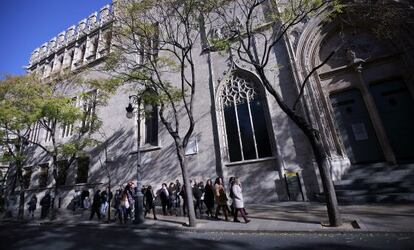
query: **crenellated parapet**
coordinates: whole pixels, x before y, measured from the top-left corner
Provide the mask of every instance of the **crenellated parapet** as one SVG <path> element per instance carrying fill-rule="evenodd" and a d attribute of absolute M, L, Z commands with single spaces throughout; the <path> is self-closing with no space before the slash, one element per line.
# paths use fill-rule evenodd
<path fill-rule="evenodd" d="M 44 79 L 54 73 L 58 73 L 64 70 L 75 70 L 104 56 L 109 52 L 111 44 L 111 26 L 113 19 L 113 6 L 108 4 L 100 9 L 99 13 L 95 12 L 90 15 L 86 18 L 79 21 L 77 25 L 70 26 L 67 30 L 60 33 L 49 41 L 44 43 L 33 51 L 26 69 L 30 72 L 34 72 Z"/>

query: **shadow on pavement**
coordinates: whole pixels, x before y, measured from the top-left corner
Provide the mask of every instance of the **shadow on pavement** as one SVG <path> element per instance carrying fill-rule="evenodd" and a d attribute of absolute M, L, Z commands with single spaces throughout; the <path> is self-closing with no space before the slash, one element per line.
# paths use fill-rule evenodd
<path fill-rule="evenodd" d="M 229 241 L 223 242 L 206 239 L 194 239 L 186 237 L 186 233 L 172 230 L 166 231 L 158 231 L 146 229 L 136 229 L 132 227 L 113 227 L 107 228 L 92 226 L 58 226 L 44 225 L 42 226 L 19 226 L 12 228 L 9 227 L 0 229 L 0 234 L 2 249 L 6 250 L 11 249 L 63 249 L 68 250 L 91 249 L 158 249 L 221 249 L 225 246 L 234 249 L 250 249 L 245 245 L 236 241 Z"/>

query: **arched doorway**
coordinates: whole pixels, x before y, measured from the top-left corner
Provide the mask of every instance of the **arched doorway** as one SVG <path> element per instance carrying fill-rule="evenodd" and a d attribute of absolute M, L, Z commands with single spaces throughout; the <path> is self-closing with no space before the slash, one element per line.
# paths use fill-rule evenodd
<path fill-rule="evenodd" d="M 305 72 L 320 64 L 333 50 L 339 50 L 325 65 L 318 70 L 312 83 L 311 89 L 314 100 L 313 104 L 323 113 L 319 117 L 323 123 L 329 127 L 329 133 L 325 135 L 327 140 L 336 145 L 337 153 L 346 155 L 352 164 L 358 164 L 387 161 L 392 164 L 399 163 L 414 162 L 414 148 L 411 144 L 414 140 L 414 108 L 412 78 L 408 65 L 403 59 L 404 51 L 392 42 L 376 37 L 366 26 L 355 19 L 353 25 L 339 21 L 327 24 L 320 21 L 309 26 L 302 36 L 298 55 L 301 59 L 300 64 Z"/>

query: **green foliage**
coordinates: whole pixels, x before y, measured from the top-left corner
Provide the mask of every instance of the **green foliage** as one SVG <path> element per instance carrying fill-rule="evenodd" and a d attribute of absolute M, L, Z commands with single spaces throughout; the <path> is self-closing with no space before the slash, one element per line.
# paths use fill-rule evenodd
<path fill-rule="evenodd" d="M 37 84 L 40 82 L 35 77 L 29 76 L 9 76 L 0 82 L 0 126 L 4 127 L 5 126 L 13 130 L 21 130 L 25 129 L 33 123 L 37 118 L 41 111 L 42 95 L 43 90 L 41 85 Z"/>
<path fill-rule="evenodd" d="M 50 97 L 45 99 L 41 106 L 41 110 L 40 115 L 37 119 L 45 118 L 46 120 L 53 121 L 64 124 L 72 124 L 81 119 L 82 115 L 82 111 L 77 107 L 74 106 L 71 99 L 66 97 Z"/>
<path fill-rule="evenodd" d="M 209 41 L 212 46 L 219 51 L 221 51 L 229 49 L 231 44 L 229 40 L 227 39 L 210 39 Z"/>
<path fill-rule="evenodd" d="M 99 144 L 99 141 L 89 137 L 85 137 L 87 138 L 83 138 L 75 140 L 71 140 L 65 143 L 58 146 L 59 152 L 59 158 L 63 158 L 64 159 L 69 158 L 75 155 L 78 157 L 86 156 L 87 154 L 85 150 L 86 149 L 90 147 L 95 146 Z"/>
<path fill-rule="evenodd" d="M 232 0 L 197 0 L 200 12 L 203 13 L 207 14 L 218 8 L 222 8 L 229 4 L 233 2 Z"/>
<path fill-rule="evenodd" d="M 84 153 L 86 148 L 97 145 L 97 141 L 91 138 L 92 134 L 100 128 L 102 123 L 94 111 L 97 106 L 104 105 L 110 94 L 115 92 L 120 83 L 116 81 L 83 80 L 79 75 L 68 73 L 57 77 L 53 81 L 45 82 L 33 75 L 15 76 L 9 76 L 0 82 L 0 146 L 6 151 L 1 154 L 2 160 L 21 163 L 27 159 L 25 150 L 28 146 L 41 148 L 50 156 L 56 156 L 56 159 L 74 157 Z M 57 132 L 50 134 L 56 138 L 52 142 L 38 141 L 30 141 L 30 133 L 36 123 L 42 124 L 41 128 L 46 128 L 53 131 L 61 126 L 72 126 L 72 137 L 61 141 Z M 63 92 L 66 86 L 82 89 L 99 89 L 103 97 L 97 98 L 95 91 L 88 91 L 77 96 L 89 105 L 79 107 L 75 106 L 72 98 Z"/>

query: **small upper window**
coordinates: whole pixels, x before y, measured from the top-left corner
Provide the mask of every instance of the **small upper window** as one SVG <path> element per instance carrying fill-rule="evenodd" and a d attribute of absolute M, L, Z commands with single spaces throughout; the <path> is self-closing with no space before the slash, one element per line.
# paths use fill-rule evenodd
<path fill-rule="evenodd" d="M 32 167 L 28 167 L 30 168 L 25 168 L 23 174 L 23 186 L 26 190 L 27 189 L 31 186 L 30 185 L 32 173 Z"/>
<path fill-rule="evenodd" d="M 145 118 L 145 143 L 147 144 L 154 145 L 154 146 L 158 145 L 158 111 L 157 106 L 149 104 L 145 104 L 146 115 Z"/>
<path fill-rule="evenodd" d="M 82 157 L 77 159 L 77 168 L 76 183 L 87 183 L 88 179 L 89 164 L 90 162 L 89 157 Z"/>
<path fill-rule="evenodd" d="M 41 189 L 42 188 L 46 187 L 48 182 L 48 175 L 49 165 L 47 164 L 41 164 L 40 166 L 39 164 L 39 168 L 38 185 Z"/>
<path fill-rule="evenodd" d="M 66 184 L 67 172 L 68 168 L 68 164 L 69 164 L 67 160 L 62 160 L 57 162 L 58 168 L 57 178 L 56 183 L 58 185 L 64 185 Z"/>

